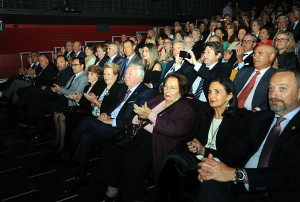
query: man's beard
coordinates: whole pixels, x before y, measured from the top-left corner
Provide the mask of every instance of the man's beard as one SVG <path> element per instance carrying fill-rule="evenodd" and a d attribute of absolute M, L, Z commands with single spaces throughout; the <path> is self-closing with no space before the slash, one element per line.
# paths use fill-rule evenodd
<path fill-rule="evenodd" d="M 290 111 L 297 103 L 299 101 L 296 99 L 289 105 L 288 105 L 282 100 L 275 98 L 269 98 L 269 104 L 272 111 L 277 114 L 283 114 Z M 272 105 L 273 100 L 274 101 L 278 102 L 282 102 L 282 106 L 276 106 L 276 107 Z"/>

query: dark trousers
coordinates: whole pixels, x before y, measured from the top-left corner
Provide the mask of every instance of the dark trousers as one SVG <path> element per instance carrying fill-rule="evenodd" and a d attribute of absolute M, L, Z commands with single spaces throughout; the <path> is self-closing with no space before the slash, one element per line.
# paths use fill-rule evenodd
<path fill-rule="evenodd" d="M 269 202 L 274 201 L 264 193 L 255 192 L 257 193 L 255 193 L 246 191 L 244 184 L 241 183 L 235 184 L 232 182 L 220 182 L 212 180 L 208 181 L 205 181 L 201 186 L 199 191 L 199 195 L 195 201 L 196 202 L 202 202 L 206 201 L 213 202 L 220 202 L 218 201 L 227 202 Z"/>
<path fill-rule="evenodd" d="M 168 155 L 163 165 L 160 173 L 158 178 L 157 187 L 156 201 L 163 202 L 183 201 L 187 201 L 186 197 L 186 193 L 191 191 L 199 186 L 199 182 L 197 179 L 197 164 L 199 161 L 194 154 L 188 151 L 180 151 L 180 152 Z"/>
<path fill-rule="evenodd" d="M 109 124 L 106 124 L 96 118 L 92 117 L 85 117 L 80 123 L 75 132 L 72 136 L 72 144 L 77 146 L 73 157 L 74 161 L 85 164 L 87 163 L 92 150 L 95 145 L 96 144 L 101 141 L 110 141 L 112 137 L 116 132 L 117 128 L 113 127 Z"/>
<path fill-rule="evenodd" d="M 152 136 L 148 131 L 142 130 L 137 137 L 137 143 L 136 148 L 131 151 L 127 151 L 120 148 L 112 144 L 106 145 L 103 152 L 103 156 L 99 160 L 95 176 L 96 180 L 105 184 L 115 187 L 119 187 L 122 179 L 122 189 L 121 194 L 122 202 L 143 200 L 144 194 L 145 184 L 145 180 L 144 176 L 153 170 L 152 140 Z"/>

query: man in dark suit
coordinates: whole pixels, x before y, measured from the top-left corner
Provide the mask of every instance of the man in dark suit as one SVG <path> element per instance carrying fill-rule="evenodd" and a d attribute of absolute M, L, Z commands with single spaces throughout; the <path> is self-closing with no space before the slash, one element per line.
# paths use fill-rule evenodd
<path fill-rule="evenodd" d="M 124 77 L 127 67 L 131 64 L 136 64 L 140 65 L 142 64 L 142 60 L 135 52 L 135 46 L 134 42 L 130 40 L 126 40 L 124 43 L 124 52 L 127 57 L 127 59 L 124 59 L 120 66 L 120 72 L 119 83 L 124 83 Z"/>
<path fill-rule="evenodd" d="M 71 55 L 72 60 L 76 58 L 81 58 L 85 59 L 86 57 L 86 55 L 84 51 L 82 51 L 82 45 L 80 41 L 75 41 L 73 44 L 73 53 L 75 53 Z"/>
<path fill-rule="evenodd" d="M 200 188 L 199 201 L 298 201 L 300 188 L 299 189 L 300 178 L 299 174 L 300 164 L 300 130 L 299 126 L 300 116 L 300 88 L 300 73 L 293 70 L 288 70 L 280 69 L 271 77 L 269 88 L 269 102 L 271 111 L 258 112 L 253 119 L 251 135 L 237 141 L 232 148 L 222 153 L 217 157 L 221 162 L 215 161 L 211 153 L 207 158 L 203 158 L 201 163 L 197 165 L 201 168 L 197 171 L 201 174 L 198 177 L 201 182 L 205 181 Z M 245 162 L 242 166 L 240 162 Z M 232 184 L 236 181 L 237 185 Z M 243 167 L 245 169 L 238 169 Z"/>
<path fill-rule="evenodd" d="M 234 53 L 234 51 L 226 51 L 223 62 L 227 62 L 232 65 L 232 68 L 236 70 L 239 70 L 243 68 L 244 67 L 253 67 L 253 55 L 252 57 L 254 47 L 256 46 L 257 38 L 254 34 L 247 33 L 243 38 L 242 42 L 242 46 L 239 46 Z"/>
<path fill-rule="evenodd" d="M 48 86 L 52 84 L 53 80 L 57 73 L 57 69 L 55 65 L 53 63 L 49 63 L 49 60 L 47 55 L 40 55 L 39 58 L 39 64 L 41 68 L 41 70 L 38 75 L 36 75 L 35 74 L 33 83 L 31 82 L 17 79 L 12 82 L 8 88 L 4 91 L 4 95 L 9 98 L 11 98 L 12 103 L 16 103 L 16 102 L 19 98 L 17 94 L 17 91 L 22 88 L 31 86 L 32 85 L 38 88 L 43 88 L 44 86 Z"/>
<path fill-rule="evenodd" d="M 17 91 L 20 98 L 17 102 L 17 105 L 22 108 L 27 102 L 27 106 L 36 107 L 39 103 L 36 101 L 44 94 L 57 94 L 53 92 L 52 92 L 51 88 L 52 86 L 52 82 L 51 85 L 47 86 L 43 86 L 42 88 L 37 88 L 33 86 L 22 88 L 21 92 Z M 69 68 L 67 67 L 68 63 L 67 59 L 64 55 L 59 55 L 56 60 L 57 64 L 58 73 L 57 74 L 53 79 L 53 83 L 54 83 L 61 87 L 65 86 L 73 74 L 73 71 Z"/>
<path fill-rule="evenodd" d="M 111 107 L 106 110 L 107 111 L 102 112 L 98 119 L 90 117 L 83 119 L 75 132 L 72 137 L 72 142 L 68 150 L 70 152 L 76 148 L 73 158 L 75 162 L 79 163 L 78 172 L 78 177 L 75 181 L 76 184 L 85 177 L 85 172 L 89 157 L 93 147 L 97 142 L 102 141 L 110 141 L 113 135 L 119 130 L 130 123 L 134 115 L 133 108 L 134 104 L 141 106 L 153 97 L 152 90 L 143 84 L 142 84 L 144 73 L 144 68 L 140 65 L 132 64 L 127 68 L 124 80 L 127 87 L 120 93 L 118 98 L 115 103 L 112 103 Z"/>
<path fill-rule="evenodd" d="M 64 56 L 66 56 L 68 59 L 70 56 L 70 59 L 73 55 L 74 54 L 73 49 L 73 41 L 69 40 L 67 41 L 66 42 L 66 53 L 65 51 Z"/>
<path fill-rule="evenodd" d="M 254 67 L 244 68 L 238 72 L 235 78 L 234 83 L 235 84 L 238 96 L 238 108 L 245 108 L 249 110 L 255 111 L 266 110 L 268 109 L 268 102 L 267 97 L 269 81 L 275 70 L 273 67 L 271 67 L 272 64 L 276 55 L 275 49 L 272 45 L 266 44 L 262 44 L 256 48 L 253 58 L 254 62 Z"/>
<path fill-rule="evenodd" d="M 116 64 L 120 67 L 124 59 L 123 58 L 123 57 L 118 54 L 119 52 L 119 45 L 117 44 L 110 44 L 108 45 L 107 54 L 109 58 L 107 62 L 112 62 Z"/>
<path fill-rule="evenodd" d="M 137 33 L 136 36 L 137 43 L 135 49 L 136 54 L 140 56 L 141 56 L 140 53 L 140 51 L 139 50 L 143 48 L 145 46 L 145 42 L 143 40 L 143 35 L 142 37 L 141 33 Z"/>
<path fill-rule="evenodd" d="M 300 25 L 299 21 L 300 17 L 300 11 L 293 11 L 289 13 L 289 19 L 291 23 L 290 22 L 289 31 L 293 34 L 296 44 L 300 39 Z"/>
<path fill-rule="evenodd" d="M 221 77 L 225 77 L 229 78 L 231 71 L 231 66 L 226 63 L 222 63 L 223 53 L 224 53 L 222 44 L 215 42 L 207 42 L 205 46 L 204 57 L 203 64 L 197 62 L 194 56 L 190 50 L 192 57 L 191 59 L 187 59 L 191 64 L 195 65 L 193 70 L 196 70 L 189 74 L 189 77 L 192 78 L 192 84 L 190 90 L 191 94 L 193 94 L 195 99 L 198 99 L 203 102 L 207 102 L 208 89 L 211 81 L 216 78 Z"/>
<path fill-rule="evenodd" d="M 175 59 L 169 62 L 168 63 L 162 77 L 158 82 L 152 83 L 152 88 L 153 88 L 159 91 L 161 86 L 162 86 L 164 78 L 169 74 L 174 73 L 182 74 L 182 75 L 186 76 L 189 83 L 190 85 L 192 81 L 192 78 L 190 78 L 190 74 L 193 70 L 193 66 L 188 62 L 183 59 L 185 58 L 179 57 L 180 50 L 181 51 L 187 51 L 187 45 L 185 41 L 181 40 L 176 40 L 174 41 L 173 42 L 173 55 Z"/>

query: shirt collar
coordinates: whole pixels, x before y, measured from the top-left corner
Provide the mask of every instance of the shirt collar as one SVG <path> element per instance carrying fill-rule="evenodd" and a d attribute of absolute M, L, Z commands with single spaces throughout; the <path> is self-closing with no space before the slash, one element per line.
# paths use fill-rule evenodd
<path fill-rule="evenodd" d="M 297 108 L 285 115 L 283 117 L 290 121 L 300 110 L 300 107 Z M 276 119 L 277 117 L 281 117 L 277 114 L 275 114 Z"/>

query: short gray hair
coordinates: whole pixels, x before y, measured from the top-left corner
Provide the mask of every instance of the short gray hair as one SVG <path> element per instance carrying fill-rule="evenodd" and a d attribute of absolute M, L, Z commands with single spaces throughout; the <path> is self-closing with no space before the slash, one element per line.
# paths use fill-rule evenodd
<path fill-rule="evenodd" d="M 114 48 L 118 50 L 118 54 L 119 52 L 119 45 L 114 43 L 113 44 Z"/>
<path fill-rule="evenodd" d="M 142 81 L 143 81 L 145 73 L 144 68 L 142 65 L 134 63 L 131 63 L 131 65 L 130 63 L 128 67 L 135 67 L 136 68 L 138 72 L 138 76 L 141 75 L 142 77 Z"/>
<path fill-rule="evenodd" d="M 251 33 L 246 33 L 243 38 L 246 36 L 252 36 L 254 44 L 255 43 L 257 42 L 257 36 Z"/>
<path fill-rule="evenodd" d="M 173 45 L 176 43 L 182 43 L 184 45 L 184 49 L 187 49 L 187 45 L 185 41 L 183 40 L 175 40 L 173 41 Z"/>

